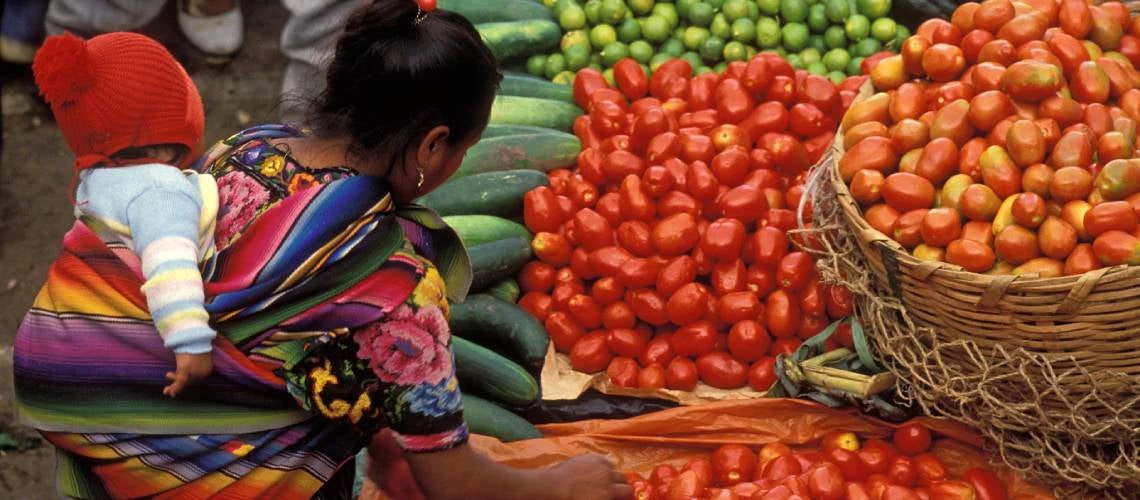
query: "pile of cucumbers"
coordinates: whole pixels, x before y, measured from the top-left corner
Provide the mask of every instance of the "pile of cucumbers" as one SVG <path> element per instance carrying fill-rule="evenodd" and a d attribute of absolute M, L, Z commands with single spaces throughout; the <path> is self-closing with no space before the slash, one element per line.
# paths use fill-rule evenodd
<path fill-rule="evenodd" d="M 582 148 L 579 139 L 569 131 L 581 111 L 573 102 L 570 88 L 526 75 L 506 73 L 492 111 L 491 121 L 479 141 L 471 148 L 455 175 L 434 191 L 416 202 L 433 209 L 456 231 L 466 247 L 474 269 L 471 293 L 464 302 L 451 304 L 450 321 L 457 374 L 464 395 L 465 417 L 471 431 L 509 441 L 541 437 L 533 425 L 508 410 L 525 408 L 537 402 L 540 396 L 538 381 L 549 340 L 543 324 L 516 304 L 520 291 L 513 278 L 531 258 L 531 234 L 522 223 L 523 195 L 537 187 L 550 185 L 546 173 L 553 169 L 573 167 Z M 546 9 L 527 0 L 507 0 L 531 5 Z"/>

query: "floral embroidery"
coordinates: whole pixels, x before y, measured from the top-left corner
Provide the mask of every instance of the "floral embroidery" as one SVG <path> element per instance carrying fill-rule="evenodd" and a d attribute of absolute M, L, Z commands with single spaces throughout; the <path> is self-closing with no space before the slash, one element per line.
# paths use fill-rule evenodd
<path fill-rule="evenodd" d="M 438 308 L 426 307 L 415 313 L 409 306 L 404 305 L 394 311 L 382 322 L 372 325 L 355 336 L 360 346 L 359 357 L 370 361 L 370 367 L 383 382 L 408 385 L 425 383 L 435 385 L 446 379 L 452 372 L 452 356 L 448 346 L 449 334 L 446 321 Z"/>
<path fill-rule="evenodd" d="M 365 411 L 372 406 L 372 402 L 367 392 L 360 393 L 355 402 L 351 405 L 343 399 L 334 399 L 326 403 L 322 395 L 327 385 L 338 385 L 341 381 L 332 373 L 330 361 L 326 359 L 321 367 L 314 368 L 309 372 L 312 380 L 312 394 L 313 402 L 319 412 L 328 417 L 334 419 L 348 417 L 349 421 L 356 425 L 364 415 Z"/>
<path fill-rule="evenodd" d="M 256 216 L 270 198 L 269 191 L 254 179 L 240 172 L 233 172 L 218 178 L 219 199 L 225 200 L 219 211 L 216 236 L 219 247 L 225 246 L 236 236 L 241 233 Z"/>
<path fill-rule="evenodd" d="M 266 158 L 262 165 L 260 172 L 263 175 L 272 177 L 280 174 L 285 166 L 285 157 L 275 155 Z"/>
<path fill-rule="evenodd" d="M 449 317 L 449 307 L 446 299 L 445 286 L 444 282 L 441 276 L 434 266 L 428 266 L 427 271 L 413 292 L 413 304 L 419 307 L 436 306 L 441 308 L 444 318 Z"/>
<path fill-rule="evenodd" d="M 297 173 L 291 178 L 289 185 L 289 194 L 291 195 L 309 188 L 315 186 L 316 184 L 314 177 L 307 173 Z"/>
<path fill-rule="evenodd" d="M 401 395 L 401 402 L 408 405 L 413 412 L 433 417 L 440 417 L 454 413 L 462 409 L 462 402 L 458 384 L 455 378 L 451 377 L 443 384 L 433 386 L 425 385 L 419 385 Z"/>

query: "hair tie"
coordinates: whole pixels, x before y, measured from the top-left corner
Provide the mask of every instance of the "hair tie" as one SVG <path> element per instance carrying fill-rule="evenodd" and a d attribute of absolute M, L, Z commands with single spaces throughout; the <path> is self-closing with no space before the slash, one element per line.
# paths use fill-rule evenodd
<path fill-rule="evenodd" d="M 417 7 L 417 13 L 413 25 L 417 26 L 427 18 L 427 15 L 435 10 L 437 6 L 437 0 L 415 0 Z"/>

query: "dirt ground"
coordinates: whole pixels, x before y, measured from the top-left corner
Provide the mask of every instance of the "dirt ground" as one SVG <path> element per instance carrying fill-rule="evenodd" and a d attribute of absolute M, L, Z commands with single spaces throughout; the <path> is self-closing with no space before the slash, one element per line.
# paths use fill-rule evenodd
<path fill-rule="evenodd" d="M 28 69 L 7 67 L 0 76 L 2 101 L 3 135 L 0 158 L 0 429 L 21 437 L 35 436 L 30 430 L 20 427 L 12 409 L 12 342 L 20 320 L 36 294 L 59 247 L 62 236 L 73 220 L 67 193 L 71 172 L 71 157 L 51 118 L 50 110 L 35 96 L 35 88 Z M 237 58 L 224 67 L 209 66 L 182 38 L 176 26 L 172 1 L 160 18 L 142 30 L 166 44 L 187 67 L 201 91 L 207 118 L 206 142 L 212 143 L 251 124 L 277 121 L 277 97 L 285 61 L 279 50 L 279 34 L 288 14 L 277 1 L 244 2 L 246 44 Z M 0 498 L 23 499 L 55 498 L 52 478 L 54 460 L 49 446 L 25 451 L 0 454 Z"/>

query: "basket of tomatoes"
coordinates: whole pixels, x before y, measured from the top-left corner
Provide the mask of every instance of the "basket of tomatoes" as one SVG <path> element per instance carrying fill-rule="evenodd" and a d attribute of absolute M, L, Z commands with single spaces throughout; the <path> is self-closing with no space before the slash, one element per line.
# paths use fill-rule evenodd
<path fill-rule="evenodd" d="M 950 20 L 928 20 L 901 46 L 900 55 L 884 59 L 870 71 L 871 86 L 842 119 L 833 161 L 816 172 L 817 185 L 833 195 L 834 211 L 820 209 L 821 194 L 814 195 L 816 220 L 831 213 L 858 248 L 860 270 L 849 265 L 849 274 L 862 274 L 899 309 L 875 304 L 860 310 L 893 317 L 862 319 L 875 327 L 872 337 L 891 369 L 913 388 L 912 394 L 926 409 L 976 422 L 1021 467 L 1103 486 L 1140 477 L 1140 450 L 1130 443 L 1140 428 L 1140 324 L 1134 311 L 1140 304 L 1140 208 L 1140 150 L 1135 145 L 1140 112 L 1140 23 L 1122 3 L 1108 2 L 1094 6 L 1082 0 L 987 1 L 960 5 Z"/>

